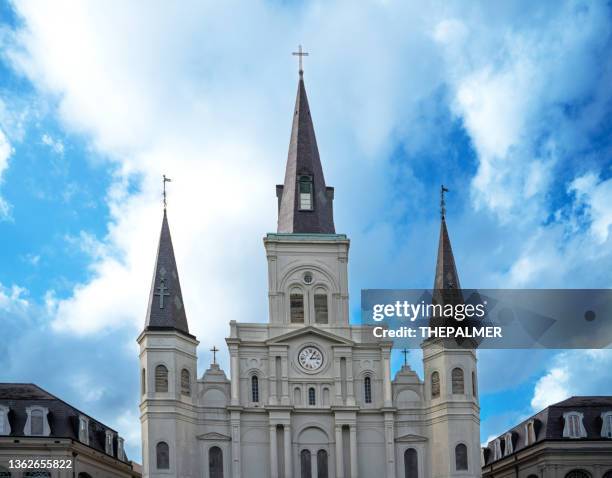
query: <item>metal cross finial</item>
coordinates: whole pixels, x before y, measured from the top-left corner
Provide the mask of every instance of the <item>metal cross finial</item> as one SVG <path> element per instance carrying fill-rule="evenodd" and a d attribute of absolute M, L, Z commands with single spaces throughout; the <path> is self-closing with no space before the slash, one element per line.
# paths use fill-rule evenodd
<path fill-rule="evenodd" d="M 164 173 L 163 178 L 163 201 L 164 211 L 166 208 L 167 204 L 166 187 L 166 183 L 172 181 L 169 177 L 168 179 Z"/>
<path fill-rule="evenodd" d="M 217 352 L 220 350 L 215 347 L 217 346 L 212 346 L 214 347 L 209 350 L 212 352 L 213 352 L 213 364 L 216 364 L 216 352 Z"/>
<path fill-rule="evenodd" d="M 293 57 L 294 56 L 298 56 L 299 58 L 299 73 L 301 77 L 303 74 L 303 62 L 302 58 L 305 56 L 309 56 L 309 52 L 303 52 L 301 43 L 298 47 L 298 52 L 292 52 Z"/>
<path fill-rule="evenodd" d="M 446 205 L 445 198 L 444 194 L 450 190 L 443 185 L 441 185 L 440 194 L 440 206 L 441 218 L 443 219 L 445 218 L 446 210 Z"/>
<path fill-rule="evenodd" d="M 166 297 L 170 296 L 169 290 L 165 285 L 165 280 L 166 279 L 162 278 L 158 287 L 158 292 L 154 293 L 154 295 L 159 297 L 159 308 L 162 309 L 164 308 L 164 297 Z"/>
<path fill-rule="evenodd" d="M 404 365 L 407 366 L 407 356 L 409 352 L 408 350 L 404 348 L 402 351 L 402 353 L 404 356 Z"/>

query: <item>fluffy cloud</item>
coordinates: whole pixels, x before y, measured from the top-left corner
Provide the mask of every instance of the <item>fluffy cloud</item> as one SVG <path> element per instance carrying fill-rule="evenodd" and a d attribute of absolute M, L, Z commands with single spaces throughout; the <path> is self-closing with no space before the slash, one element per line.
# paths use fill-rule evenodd
<path fill-rule="evenodd" d="M 552 404 L 576 395 L 610 395 L 609 380 L 609 371 L 612 366 L 612 350 L 589 350 L 585 351 L 577 350 L 563 352 L 554 357 L 548 371 L 536 383 L 531 401 L 531 406 L 534 412 L 542 409 Z"/>
<path fill-rule="evenodd" d="M 12 153 L 12 148 L 5 134 L 0 129 L 0 185 L 2 182 L 2 176 L 4 172 L 8 166 L 8 160 Z M 10 206 L 8 202 L 0 196 L 0 220 L 10 218 Z"/>

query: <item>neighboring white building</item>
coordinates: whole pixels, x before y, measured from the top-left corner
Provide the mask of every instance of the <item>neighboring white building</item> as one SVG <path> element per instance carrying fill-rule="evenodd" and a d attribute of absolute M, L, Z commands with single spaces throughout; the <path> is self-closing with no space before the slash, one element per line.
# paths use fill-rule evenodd
<path fill-rule="evenodd" d="M 230 322 L 228 344 L 231 360 L 231 380 L 213 363 L 201 378 L 196 378 L 198 340 L 189 333 L 165 210 L 145 327 L 139 338 L 141 371 L 141 413 L 143 448 L 143 472 L 145 477 L 353 478 L 360 477 L 480 477 L 479 408 L 475 351 L 446 348 L 443 342 L 429 341 L 423 345 L 425 382 L 406 365 L 391 379 L 390 365 L 391 341 L 375 341 L 366 327 L 349 325 L 348 272 L 349 239 L 335 232 L 333 217 L 333 190 L 325 183 L 301 71 L 284 184 L 277 187 L 279 215 L 278 232 L 269 234 L 263 239 L 268 265 L 269 323 Z M 436 290 L 458 289 L 459 282 L 444 217 L 441 226 L 435 283 Z"/>
<path fill-rule="evenodd" d="M 612 478 L 612 396 L 583 396 L 570 398 L 549 406 L 490 442 L 482 451 L 483 478 Z"/>
<path fill-rule="evenodd" d="M 0 478 L 141 478 L 140 466 L 128 460 L 124 448 L 124 439 L 114 430 L 34 384 L 0 383 Z"/>

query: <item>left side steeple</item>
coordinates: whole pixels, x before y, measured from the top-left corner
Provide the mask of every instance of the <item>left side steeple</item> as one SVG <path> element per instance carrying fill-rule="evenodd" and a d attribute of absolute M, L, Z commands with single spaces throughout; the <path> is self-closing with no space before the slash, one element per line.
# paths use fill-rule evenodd
<path fill-rule="evenodd" d="M 164 211 L 160 236 L 155 266 L 149 299 L 145 326 L 145 330 L 175 330 L 190 335 L 181 291 L 179 278 L 165 206 Z"/>

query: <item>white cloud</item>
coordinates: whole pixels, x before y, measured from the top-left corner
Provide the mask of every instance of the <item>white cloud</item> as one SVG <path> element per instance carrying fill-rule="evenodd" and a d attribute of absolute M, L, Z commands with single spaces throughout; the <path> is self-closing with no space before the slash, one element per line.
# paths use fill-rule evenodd
<path fill-rule="evenodd" d="M 41 140 L 43 143 L 51 148 L 51 150 L 60 155 L 64 153 L 64 145 L 61 140 L 55 139 L 47 133 L 42 135 Z"/>
<path fill-rule="evenodd" d="M 2 178 L 3 174 L 8 167 L 8 162 L 9 158 L 12 154 L 13 150 L 6 136 L 2 130 L 0 130 L 0 184 L 2 184 Z M 0 195 L 0 220 L 5 219 L 10 219 L 11 215 L 11 207 L 9 203 Z"/>
<path fill-rule="evenodd" d="M 612 366 L 612 350 L 574 350 L 560 353 L 553 358 L 550 368 L 535 384 L 531 405 L 534 412 L 538 411 L 550 405 L 570 397 L 580 395 L 610 395 L 611 391 L 609 381 L 609 371 Z"/>
<path fill-rule="evenodd" d="M 590 231 L 596 239 L 600 245 L 606 242 L 610 235 L 610 227 L 612 224 L 612 210 L 610 206 L 612 203 L 612 179 L 601 180 L 597 174 L 593 172 L 588 172 L 581 176 L 575 178 L 569 187 L 569 191 L 576 193 L 576 201 L 578 205 L 586 207 L 588 215 L 591 221 L 590 227 Z"/>

